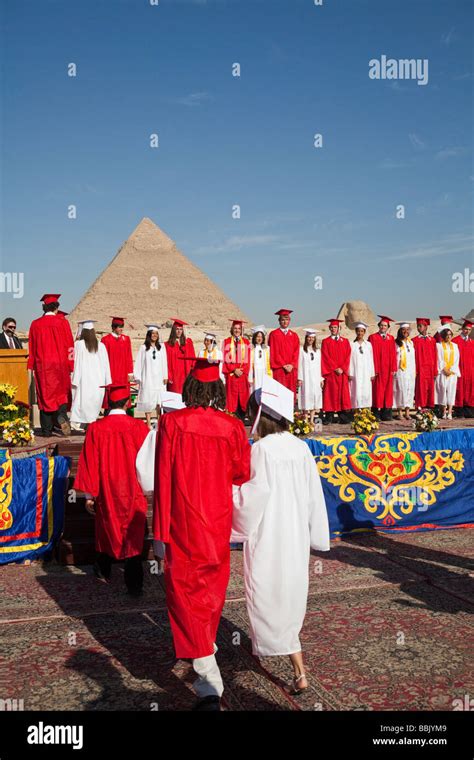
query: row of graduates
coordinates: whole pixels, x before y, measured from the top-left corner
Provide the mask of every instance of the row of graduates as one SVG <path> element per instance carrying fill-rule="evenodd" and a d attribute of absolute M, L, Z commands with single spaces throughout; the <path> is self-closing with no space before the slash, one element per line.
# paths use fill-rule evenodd
<path fill-rule="evenodd" d="M 183 357 L 193 365 L 181 392 L 186 407 L 161 415 L 157 430 L 149 431 L 143 421 L 125 415 L 130 391 L 126 385 L 109 388 L 110 413 L 88 426 L 73 488 L 85 496 L 86 509 L 95 516 L 97 561 L 94 569 L 99 580 L 109 582 L 114 560 L 125 560 L 124 578 L 129 594 L 141 595 L 143 584 L 143 567 L 141 559 L 145 533 L 147 504 L 145 494 L 153 491 L 153 533 L 156 557 L 164 566 L 167 605 L 176 657 L 191 660 L 197 677 L 193 687 L 198 698 L 196 710 L 218 710 L 224 686 L 216 657 L 216 637 L 230 575 L 230 542 L 242 542 L 246 597 L 253 653 L 259 657 L 288 655 L 294 670 L 292 689 L 296 695 L 308 687 L 299 637 L 306 611 L 308 590 L 310 549 L 329 551 L 329 528 L 325 501 L 317 468 L 307 445 L 288 432 L 294 409 L 294 393 L 267 375 L 260 389 L 251 395 L 248 412 L 252 421 L 255 441 L 250 447 L 243 423 L 236 416 L 225 413 L 226 397 L 218 363 L 202 358 Z"/>
<path fill-rule="evenodd" d="M 332 422 L 337 412 L 339 421 L 348 422 L 353 409 L 372 407 L 377 417 L 391 419 L 393 406 L 407 416 L 410 407 L 428 408 L 438 405 L 451 417 L 453 403 L 458 416 L 471 417 L 474 413 L 474 341 L 468 337 L 473 324 L 465 319 L 459 336 L 453 338 L 451 316 L 441 316 L 443 330 L 433 338 L 427 335 L 429 319 L 417 318 L 418 336 L 411 340 L 408 323 L 401 322 L 396 340 L 389 332 L 391 319 L 380 314 L 379 331 L 366 339 L 367 324 L 356 324 L 356 338 L 352 343 L 340 335 L 340 319 L 328 319 L 330 335 L 322 340 L 320 350 L 316 345 L 316 330 L 307 330 L 303 347 L 297 334 L 289 328 L 292 310 L 280 309 L 277 313 L 280 326 L 267 335 L 264 325 L 252 328 L 252 344 L 243 336 L 243 320 L 232 320 L 230 335 L 218 349 L 215 334 L 207 333 L 198 356 L 220 364 L 220 377 L 226 384 L 226 409 L 244 419 L 250 393 L 261 387 L 265 376 L 272 376 L 295 394 L 299 407 L 313 419 L 316 412 L 324 410 L 324 424 Z M 124 317 L 112 317 L 111 332 L 98 341 L 93 320 L 81 322 L 75 343 L 69 324 L 59 309 L 59 293 L 42 296 L 44 315 L 30 326 L 28 367 L 34 370 L 42 434 L 51 435 L 55 419 L 65 434 L 70 432 L 67 410 L 71 409 L 71 421 L 74 426 L 95 421 L 102 407 L 108 411 L 108 400 L 103 388 L 110 383 L 123 384 L 134 378 L 139 384 L 137 409 L 145 413 L 149 427 L 152 412 L 160 410 L 164 390 L 180 395 L 195 354 L 193 341 L 185 335 L 186 322 L 174 317 L 168 341 L 160 344 L 158 324 L 147 324 L 146 338 L 134 361 L 130 337 L 124 334 Z"/>

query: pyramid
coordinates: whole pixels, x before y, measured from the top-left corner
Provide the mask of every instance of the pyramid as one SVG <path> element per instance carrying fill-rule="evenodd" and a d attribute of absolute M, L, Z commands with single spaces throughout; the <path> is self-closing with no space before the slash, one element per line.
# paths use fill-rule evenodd
<path fill-rule="evenodd" d="M 110 315 L 125 316 L 125 331 L 133 337 L 143 336 L 146 332 L 144 322 L 157 321 L 159 325 L 165 324 L 173 317 L 177 316 L 189 323 L 192 332 L 204 329 L 229 330 L 229 317 L 248 320 L 245 314 L 195 265 L 178 250 L 174 242 L 149 218 L 143 218 L 112 260 L 90 287 L 69 315 L 69 320 L 74 330 L 78 320 L 92 317 L 97 320 L 96 328 L 99 333 L 110 330 Z"/>

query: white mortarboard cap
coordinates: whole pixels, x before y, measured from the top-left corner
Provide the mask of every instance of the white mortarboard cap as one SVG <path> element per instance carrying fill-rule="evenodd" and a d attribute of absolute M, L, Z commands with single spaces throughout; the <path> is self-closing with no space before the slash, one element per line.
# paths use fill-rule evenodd
<path fill-rule="evenodd" d="M 362 322 L 358 322 L 354 325 L 354 329 L 361 328 L 367 330 L 368 326 L 366 323 Z"/>
<path fill-rule="evenodd" d="M 314 328 L 309 328 L 304 330 L 307 335 L 316 335 L 316 333 L 320 332 L 320 331 Z"/>
<path fill-rule="evenodd" d="M 251 328 L 252 335 L 258 332 L 262 332 L 265 336 L 266 334 L 266 329 L 264 325 L 258 325 Z"/>
<path fill-rule="evenodd" d="M 294 419 L 294 392 L 269 376 L 265 375 L 261 389 L 258 389 L 256 393 L 256 399 L 264 412 L 275 419 L 280 420 L 282 417 L 292 423 Z"/>
<path fill-rule="evenodd" d="M 78 324 L 81 325 L 82 330 L 83 329 L 93 329 L 94 327 L 94 325 L 97 320 L 85 320 Z"/>
<path fill-rule="evenodd" d="M 410 323 L 405 321 L 400 321 L 402 322 L 397 322 L 397 323 L 401 328 L 406 327 L 410 327 Z"/>
<path fill-rule="evenodd" d="M 181 394 L 168 391 L 163 391 L 161 398 L 161 404 L 164 411 L 172 411 L 181 409 L 185 407 Z"/>
<path fill-rule="evenodd" d="M 440 333 L 444 331 L 445 330 L 451 330 L 453 333 L 453 326 L 451 323 L 447 323 L 439 326 L 438 331 Z"/>
<path fill-rule="evenodd" d="M 156 323 L 153 323 L 149 324 L 145 324 L 145 326 L 149 332 L 151 330 L 159 332 L 159 327 Z"/>
<path fill-rule="evenodd" d="M 215 341 L 216 341 L 216 334 L 205 332 L 204 335 L 205 339 L 209 339 Z"/>

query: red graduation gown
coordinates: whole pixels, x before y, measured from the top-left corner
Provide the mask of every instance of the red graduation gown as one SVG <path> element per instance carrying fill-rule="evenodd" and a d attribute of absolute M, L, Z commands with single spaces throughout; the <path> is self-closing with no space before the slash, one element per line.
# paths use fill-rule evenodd
<path fill-rule="evenodd" d="M 184 383 L 194 364 L 190 361 L 181 359 L 182 356 L 195 357 L 195 351 L 193 342 L 190 338 L 186 338 L 185 346 L 181 346 L 178 339 L 172 347 L 167 340 L 165 343 L 167 353 L 168 373 L 168 383 L 167 388 L 169 391 L 181 394 Z"/>
<path fill-rule="evenodd" d="M 61 316 L 52 314 L 43 316 L 33 321 L 30 325 L 28 347 L 29 353 L 27 367 L 34 372 L 35 382 L 38 405 L 41 410 L 48 413 L 55 412 L 62 404 L 66 404 L 70 401 L 71 387 L 70 374 L 74 368 L 74 341 L 69 323 Z"/>
<path fill-rule="evenodd" d="M 222 350 L 223 354 L 223 373 L 225 377 L 226 385 L 226 403 L 228 412 L 236 412 L 239 405 L 242 410 L 246 410 L 250 393 L 248 377 L 250 369 L 251 349 L 250 343 L 247 339 L 243 338 L 239 341 L 237 352 L 233 344 L 233 337 L 228 337 L 223 342 Z M 238 377 L 234 375 L 235 369 L 243 369 L 243 374 Z"/>
<path fill-rule="evenodd" d="M 165 576 L 167 603 L 177 658 L 198 658 L 212 654 L 230 573 L 230 540 L 233 504 L 232 499 L 232 484 L 240 485 L 250 478 L 250 448 L 242 422 L 236 418 L 211 408 L 190 408 L 166 414 L 161 418 L 158 430 L 156 448 L 153 528 L 154 538 L 166 542 Z"/>
<path fill-rule="evenodd" d="M 368 337 L 373 349 L 374 366 L 376 377 L 372 382 L 373 394 L 373 407 L 377 409 L 386 408 L 393 409 L 393 374 L 397 369 L 397 360 L 396 345 L 394 337 L 388 333 L 385 339 L 378 333 L 374 333 Z"/>
<path fill-rule="evenodd" d="M 336 340 L 329 336 L 321 342 L 321 373 L 325 380 L 323 390 L 323 411 L 328 412 L 336 412 L 351 409 L 351 403 L 348 378 L 351 354 L 351 344 L 347 339 L 341 336 Z M 336 374 L 335 369 L 341 368 L 344 374 Z"/>
<path fill-rule="evenodd" d="M 271 368 L 273 372 L 273 378 L 292 391 L 296 394 L 297 388 L 297 380 L 300 342 L 297 334 L 289 329 L 286 334 L 279 328 L 278 328 L 269 333 L 268 343 L 270 347 L 270 358 Z M 287 364 L 291 364 L 294 369 L 288 374 L 282 367 Z"/>
<path fill-rule="evenodd" d="M 115 412 L 89 425 L 79 460 L 74 488 L 96 498 L 96 513 L 95 538 L 96 550 L 118 559 L 123 559 L 141 554 L 143 548 L 146 524 L 147 501 L 139 484 L 136 472 L 136 456 L 149 431 L 144 422 L 122 413 Z"/>
<path fill-rule="evenodd" d="M 458 345 L 460 356 L 460 369 L 461 377 L 458 378 L 455 403 L 455 407 L 474 407 L 474 340 L 470 338 L 466 341 L 463 340 L 462 336 L 458 335 L 452 341 Z"/>
<path fill-rule="evenodd" d="M 122 335 L 115 337 L 110 333 L 103 337 L 101 341 L 104 345 L 107 351 L 109 360 L 112 383 L 114 385 L 126 385 L 128 382 L 128 375 L 133 373 L 133 360 L 130 336 Z M 108 402 L 107 393 L 105 393 L 103 404 L 104 408 L 108 408 Z"/>
<path fill-rule="evenodd" d="M 413 342 L 415 353 L 416 372 L 415 391 L 415 407 L 419 408 L 434 407 L 434 384 L 437 373 L 437 359 L 436 342 L 434 338 L 430 336 L 424 337 L 418 335 L 413 338 Z"/>

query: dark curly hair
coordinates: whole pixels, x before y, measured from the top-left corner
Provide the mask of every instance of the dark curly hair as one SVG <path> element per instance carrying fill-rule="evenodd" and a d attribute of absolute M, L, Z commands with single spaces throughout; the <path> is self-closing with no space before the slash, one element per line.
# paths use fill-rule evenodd
<path fill-rule="evenodd" d="M 183 386 L 182 396 L 184 404 L 188 407 L 202 407 L 206 408 L 210 406 L 215 409 L 225 410 L 226 406 L 226 395 L 224 383 L 219 379 L 215 381 L 206 383 L 201 382 L 195 378 L 192 374 L 188 374 Z"/>

